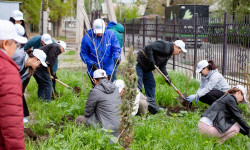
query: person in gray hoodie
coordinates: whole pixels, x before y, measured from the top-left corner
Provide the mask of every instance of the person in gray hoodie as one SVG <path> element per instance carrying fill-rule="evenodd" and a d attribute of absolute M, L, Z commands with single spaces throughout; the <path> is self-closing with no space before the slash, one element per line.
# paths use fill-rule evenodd
<path fill-rule="evenodd" d="M 119 92 L 118 87 L 117 87 L 107 79 L 107 76 L 105 71 L 101 69 L 99 69 L 94 71 L 93 75 L 95 87 L 91 90 L 87 101 L 86 104 L 84 112 L 84 116 L 78 116 L 76 119 L 76 123 L 79 124 L 83 124 L 92 125 L 97 128 L 98 124 L 104 128 L 109 130 L 113 130 L 112 135 L 118 137 L 119 133 L 118 129 L 120 124 L 120 114 L 119 107 L 121 104 L 121 98 Z"/>
<path fill-rule="evenodd" d="M 208 61 L 206 60 L 202 60 L 197 64 L 196 73 L 201 73 L 201 79 L 200 86 L 196 94 L 191 95 L 186 98 L 187 101 L 191 103 L 194 99 L 196 103 L 200 100 L 200 101 L 209 105 L 211 105 L 218 99 L 225 94 L 226 91 L 230 89 L 230 86 L 222 75 L 222 74 L 218 72 L 217 67 L 214 63 L 214 61 L 212 60 Z"/>

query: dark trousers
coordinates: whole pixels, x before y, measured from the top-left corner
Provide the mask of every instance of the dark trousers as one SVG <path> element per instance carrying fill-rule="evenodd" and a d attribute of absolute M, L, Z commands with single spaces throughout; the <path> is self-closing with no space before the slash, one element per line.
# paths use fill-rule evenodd
<path fill-rule="evenodd" d="M 212 90 L 205 95 L 199 98 L 200 101 L 207 104 L 211 106 L 213 103 L 214 102 L 226 93 L 223 92 L 218 90 Z"/>
<path fill-rule="evenodd" d="M 138 65 L 136 65 L 136 70 L 138 78 L 138 87 L 142 92 L 142 86 L 144 85 L 145 90 L 147 98 L 148 97 L 150 97 L 155 99 L 155 90 L 156 84 L 153 73 L 151 72 L 153 71 L 147 72 L 143 71 L 141 67 Z"/>
<path fill-rule="evenodd" d="M 96 86 L 95 85 L 93 79 L 94 81 L 93 76 L 91 76 L 88 74 L 89 77 L 92 84 L 92 87 Z M 110 80 L 111 76 L 112 75 L 108 75 L 108 80 Z"/>
<path fill-rule="evenodd" d="M 117 79 L 116 75 L 119 64 L 117 64 L 114 70 L 112 77 L 111 82 L 113 82 Z"/>
<path fill-rule="evenodd" d="M 24 96 L 25 90 L 29 82 L 30 78 L 31 77 L 28 78 L 22 82 L 23 90 L 22 88 L 23 96 L 22 98 L 23 102 L 23 107 L 24 117 L 26 117 L 30 115 L 29 112 L 25 97 Z"/>
<path fill-rule="evenodd" d="M 43 99 L 49 101 L 51 100 L 52 94 L 52 88 L 53 84 L 47 70 L 36 70 L 36 71 L 33 76 L 35 77 L 33 78 L 35 78 L 38 85 L 38 97 L 39 99 Z"/>

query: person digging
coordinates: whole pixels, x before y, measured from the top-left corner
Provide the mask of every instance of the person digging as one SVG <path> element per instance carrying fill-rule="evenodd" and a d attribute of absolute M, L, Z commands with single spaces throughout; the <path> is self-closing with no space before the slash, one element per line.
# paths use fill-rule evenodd
<path fill-rule="evenodd" d="M 153 73 L 152 72 L 155 68 L 156 65 L 159 69 L 167 78 L 166 82 L 169 84 L 171 83 L 171 79 L 168 74 L 166 67 L 168 61 L 172 56 L 173 55 L 178 55 L 183 52 L 186 53 L 187 51 L 185 48 L 185 43 L 181 40 L 176 40 L 175 42 L 171 42 L 162 40 L 158 40 L 158 41 L 153 42 L 148 45 L 142 50 L 138 52 L 136 70 L 138 78 L 138 87 L 142 92 L 142 86 L 144 85 L 146 96 L 155 99 L 155 90 L 156 84 Z"/>

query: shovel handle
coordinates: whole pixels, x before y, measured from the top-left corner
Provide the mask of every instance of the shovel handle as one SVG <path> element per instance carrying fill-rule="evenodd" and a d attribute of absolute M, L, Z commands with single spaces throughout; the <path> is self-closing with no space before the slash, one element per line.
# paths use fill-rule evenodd
<path fill-rule="evenodd" d="M 169 81 L 168 79 L 161 71 L 155 64 L 154 66 L 159 73 L 170 83 L 170 86 L 172 86 L 177 93 L 182 97 L 184 97 L 183 94 L 170 82 Z M 185 99 L 186 98 L 184 98 L 184 99 Z"/>
<path fill-rule="evenodd" d="M 47 67 L 48 72 L 50 76 L 51 78 L 52 76 L 50 71 L 50 67 Z M 55 99 L 55 92 L 53 88 L 52 89 L 52 94 Z M 52 79 L 51 80 L 52 82 Z"/>
<path fill-rule="evenodd" d="M 72 89 L 70 86 L 57 79 L 55 79 L 57 82 L 70 89 Z"/>

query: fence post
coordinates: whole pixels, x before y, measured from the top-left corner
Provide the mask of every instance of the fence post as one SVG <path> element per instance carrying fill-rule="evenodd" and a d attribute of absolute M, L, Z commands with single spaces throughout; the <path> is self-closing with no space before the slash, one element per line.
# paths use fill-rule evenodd
<path fill-rule="evenodd" d="M 195 41 L 194 46 L 194 68 L 193 77 L 196 78 L 196 74 L 195 70 L 197 63 L 197 34 L 198 30 L 197 32 L 198 26 L 198 15 L 199 14 L 195 13 L 194 24 L 194 43 Z"/>
<path fill-rule="evenodd" d="M 227 28 L 228 18 L 227 11 L 225 11 L 224 18 L 224 32 L 223 37 L 224 35 L 223 46 L 223 53 L 222 68 L 222 74 L 224 77 L 226 73 L 227 59 Z"/>
<path fill-rule="evenodd" d="M 158 16 L 156 16 L 156 30 L 155 28 L 156 36 L 156 40 L 158 40 Z"/>
<path fill-rule="evenodd" d="M 172 27 L 174 28 L 173 31 L 173 38 L 172 38 L 174 42 L 176 39 L 176 25 L 177 23 L 176 18 L 176 14 L 174 14 L 173 23 L 174 26 Z M 175 55 L 173 55 L 173 70 L 175 70 Z"/>
<path fill-rule="evenodd" d="M 145 46 L 145 15 L 143 18 L 143 49 Z"/>
<path fill-rule="evenodd" d="M 133 17 L 132 24 L 132 39 L 133 51 L 135 46 L 134 43 L 134 29 L 135 23 L 135 19 Z"/>
<path fill-rule="evenodd" d="M 125 49 L 126 45 L 125 47 L 125 40 L 126 42 L 125 38 L 126 40 L 125 34 L 126 36 L 126 24 L 125 26 L 126 22 L 125 18 L 124 17 L 123 24 L 124 28 L 123 39 L 123 47 L 124 57 L 125 55 Z"/>

